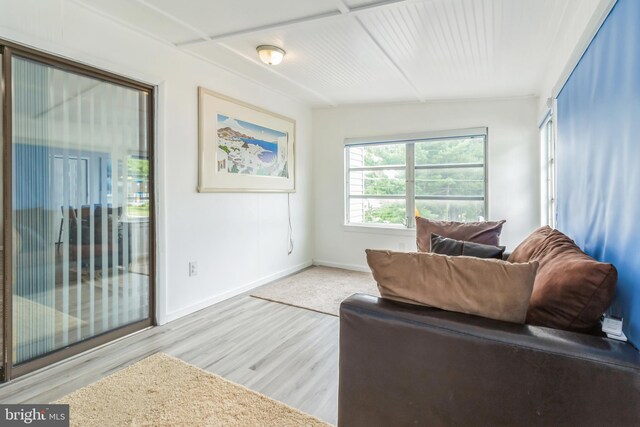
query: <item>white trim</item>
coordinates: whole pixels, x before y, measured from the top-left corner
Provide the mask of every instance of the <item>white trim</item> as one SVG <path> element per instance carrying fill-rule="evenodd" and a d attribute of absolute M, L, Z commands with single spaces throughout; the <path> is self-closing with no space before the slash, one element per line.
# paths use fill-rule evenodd
<path fill-rule="evenodd" d="M 539 128 L 540 140 L 540 169 L 541 175 L 540 183 L 541 187 L 540 198 L 541 205 L 540 216 L 541 225 L 548 225 L 555 229 L 555 216 L 557 199 L 556 190 L 557 175 L 556 170 L 556 143 L 555 145 L 557 131 L 556 120 L 553 111 L 555 104 L 555 99 L 551 104 L 552 106 L 549 110 L 544 121 L 541 124 Z"/>
<path fill-rule="evenodd" d="M 405 165 L 406 163 L 405 172 L 405 215 L 406 221 L 405 225 L 407 229 L 414 229 L 415 227 L 416 198 L 415 189 L 415 174 L 416 170 L 415 159 L 415 143 L 407 143 L 405 147 Z"/>
<path fill-rule="evenodd" d="M 200 39 L 187 41 L 175 44 L 178 47 L 186 47 L 205 43 L 222 41 L 243 36 L 260 34 L 268 31 L 279 30 L 294 28 L 318 22 L 349 16 L 357 16 L 358 14 L 370 12 L 376 9 L 392 7 L 408 3 L 415 3 L 424 1 L 426 0 L 384 0 L 345 9 L 343 5 L 336 5 L 336 8 L 326 12 L 315 14 L 274 23 L 215 35 L 211 35 L 205 40 Z"/>
<path fill-rule="evenodd" d="M 557 100 L 555 97 L 551 102 L 552 137 L 553 163 L 553 173 L 552 188 L 553 192 L 552 196 L 554 201 L 553 204 L 553 208 L 551 211 L 551 222 L 549 225 L 553 228 L 555 228 L 557 224 L 557 176 L 558 178 L 557 169 L 557 156 L 558 126 L 557 104 Z"/>
<path fill-rule="evenodd" d="M 313 259 L 313 266 L 322 266 L 326 267 L 337 268 L 346 270 L 364 272 L 372 272 L 368 266 L 364 266 L 349 264 L 335 263 L 335 262 L 319 260 Z"/>
<path fill-rule="evenodd" d="M 235 288 L 189 306 L 171 312 L 166 315 L 164 323 L 170 322 L 225 300 L 241 294 L 268 283 L 281 278 L 300 271 L 312 265 L 312 261 L 305 262 L 264 277 L 244 285 Z"/>
<path fill-rule="evenodd" d="M 283 96 L 299 104 L 307 107 L 313 104 L 303 97 L 298 97 L 289 93 L 270 86 L 265 86 L 264 82 L 258 80 L 232 68 L 223 63 L 215 61 L 190 50 L 177 48 L 174 43 L 141 29 L 86 3 L 82 0 L 68 0 L 73 4 L 110 22 L 151 40 L 188 56 L 204 62 L 209 65 L 251 83 L 261 90 L 266 90 L 278 95 Z M 74 50 L 69 53 L 59 49 L 67 49 L 47 40 L 28 43 L 19 40 L 31 38 L 30 35 L 3 28 L 2 32 L 7 34 L 3 38 L 23 44 L 62 57 L 124 76 L 152 85 L 158 84 L 164 78 L 157 76 L 150 76 L 140 73 L 134 69 L 123 68 L 126 72 L 115 68 L 112 62 L 105 61 L 91 53 L 89 57 L 86 52 Z M 326 109 L 337 105 L 321 100 L 327 104 Z M 90 60 L 81 60 L 76 58 L 90 58 Z"/>
<path fill-rule="evenodd" d="M 596 35 L 602 25 L 617 2 L 617 0 L 608 0 L 605 2 L 601 2 L 592 16 L 587 26 L 567 62 L 556 84 L 552 89 L 551 98 L 555 99 L 561 91 Z"/>
<path fill-rule="evenodd" d="M 200 37 L 204 40 L 208 40 L 209 38 L 207 34 L 199 29 L 191 25 L 175 16 L 152 4 L 145 0 L 133 0 L 142 5 L 167 18 L 177 24 L 190 31 Z"/>
<path fill-rule="evenodd" d="M 380 136 L 345 138 L 344 143 L 345 146 L 358 145 L 373 144 L 390 143 L 394 142 L 403 143 L 413 141 L 450 138 L 459 138 L 479 136 L 487 136 L 488 132 L 487 127 L 479 127 L 475 128 L 470 128 L 453 130 L 439 131 L 432 131 Z"/>
<path fill-rule="evenodd" d="M 391 225 L 378 226 L 369 224 L 363 224 L 361 225 L 352 223 L 343 224 L 343 231 L 348 232 L 353 232 L 371 234 L 394 235 L 398 236 L 415 237 L 416 232 L 416 228 L 410 228 L 400 225 L 397 226 Z"/>
<path fill-rule="evenodd" d="M 343 206 L 344 218 L 345 224 L 350 224 L 350 203 L 349 199 L 350 189 L 350 150 L 344 148 L 344 166 L 343 170 L 344 174 L 342 183 L 344 183 L 343 190 Z"/>
<path fill-rule="evenodd" d="M 167 170 L 166 165 L 165 124 L 167 83 L 163 81 L 154 88 L 155 112 L 155 133 L 154 149 L 155 171 L 155 211 L 155 274 L 155 320 L 158 325 L 166 323 L 166 314 L 168 310 L 168 285 L 166 279 L 168 275 L 168 263 L 166 238 L 167 234 L 167 206 L 166 202 L 168 187 L 165 182 Z"/>
<path fill-rule="evenodd" d="M 513 96 L 503 96 L 467 97 L 462 96 L 458 97 L 440 98 L 426 98 L 424 103 L 430 104 L 474 103 L 505 102 L 532 99 L 537 99 L 541 97 L 537 95 L 515 95 Z M 397 100 L 393 101 L 350 102 L 340 103 L 338 107 L 343 110 L 362 107 L 383 107 L 387 108 L 393 106 L 414 106 L 424 104 L 416 100 Z M 333 110 L 337 107 L 329 106 L 312 106 L 313 110 Z"/>
<path fill-rule="evenodd" d="M 553 113 L 552 105 L 554 101 L 550 98 L 548 98 L 545 103 L 545 107 L 542 111 L 539 116 L 538 123 L 538 129 L 541 129 L 548 119 Z"/>

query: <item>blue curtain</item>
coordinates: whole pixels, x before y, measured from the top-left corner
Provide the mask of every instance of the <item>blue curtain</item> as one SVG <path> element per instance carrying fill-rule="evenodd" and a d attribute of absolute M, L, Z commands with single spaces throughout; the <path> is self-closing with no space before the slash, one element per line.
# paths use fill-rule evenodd
<path fill-rule="evenodd" d="M 591 256 L 615 265 L 619 273 L 617 296 L 611 311 L 625 317 L 625 332 L 636 345 L 640 344 L 640 95 L 640 0 L 619 0 L 570 77 L 558 97 L 557 119 L 558 127 L 557 152 L 557 227 L 570 236 Z"/>

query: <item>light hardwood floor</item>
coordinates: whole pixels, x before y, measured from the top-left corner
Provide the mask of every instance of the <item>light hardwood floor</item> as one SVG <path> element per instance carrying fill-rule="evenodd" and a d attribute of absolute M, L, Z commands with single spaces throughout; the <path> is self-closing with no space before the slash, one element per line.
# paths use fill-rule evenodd
<path fill-rule="evenodd" d="M 244 294 L 164 325 L 146 330 L 0 386 L 0 403 L 48 403 L 114 372 L 156 352 L 164 352 L 299 409 L 333 424 L 337 419 L 338 347 L 339 318 L 332 316 L 255 298 Z"/>

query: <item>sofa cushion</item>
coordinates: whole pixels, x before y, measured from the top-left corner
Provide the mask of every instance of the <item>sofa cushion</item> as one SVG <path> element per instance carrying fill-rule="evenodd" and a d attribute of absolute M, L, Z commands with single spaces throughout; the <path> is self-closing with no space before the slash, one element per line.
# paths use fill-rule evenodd
<path fill-rule="evenodd" d="M 431 233 L 453 239 L 495 246 L 499 246 L 501 230 L 505 220 L 497 221 L 473 222 L 433 221 L 422 217 L 416 216 L 416 237 L 418 250 L 421 252 L 429 252 L 431 244 Z"/>
<path fill-rule="evenodd" d="M 473 242 L 469 242 L 447 238 L 433 233 L 431 235 L 431 243 L 430 252 L 444 255 L 455 256 L 467 256 L 481 258 L 491 258 L 502 259 L 505 248 L 504 246 L 500 246 L 486 245 Z"/>
<path fill-rule="evenodd" d="M 586 254 L 568 237 L 559 231 L 546 226 L 536 230 L 519 245 L 510 256 L 508 261 L 515 262 L 538 261 L 540 265 L 531 298 L 526 320 L 529 324 L 583 332 L 587 332 L 596 327 L 602 314 L 609 308 L 614 295 L 617 279 L 617 271 L 612 264 L 599 262 Z"/>
<path fill-rule="evenodd" d="M 427 253 L 406 253 L 378 250 L 366 250 L 367 260 L 376 281 L 382 297 L 402 302 L 432 306 L 446 310 L 476 315 L 498 320 L 520 323 L 524 322 L 538 264 L 537 262 L 515 264 L 495 259 L 482 259 L 464 256 L 456 257 Z"/>

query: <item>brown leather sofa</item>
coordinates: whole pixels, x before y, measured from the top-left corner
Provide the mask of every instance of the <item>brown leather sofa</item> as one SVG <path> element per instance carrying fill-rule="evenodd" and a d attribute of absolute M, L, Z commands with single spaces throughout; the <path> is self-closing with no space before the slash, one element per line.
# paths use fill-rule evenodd
<path fill-rule="evenodd" d="M 414 426 L 640 426 L 640 353 L 629 344 L 594 336 L 539 327 L 509 323 L 431 308 L 400 303 L 358 293 L 343 302 L 340 310 L 339 427 Z"/>

